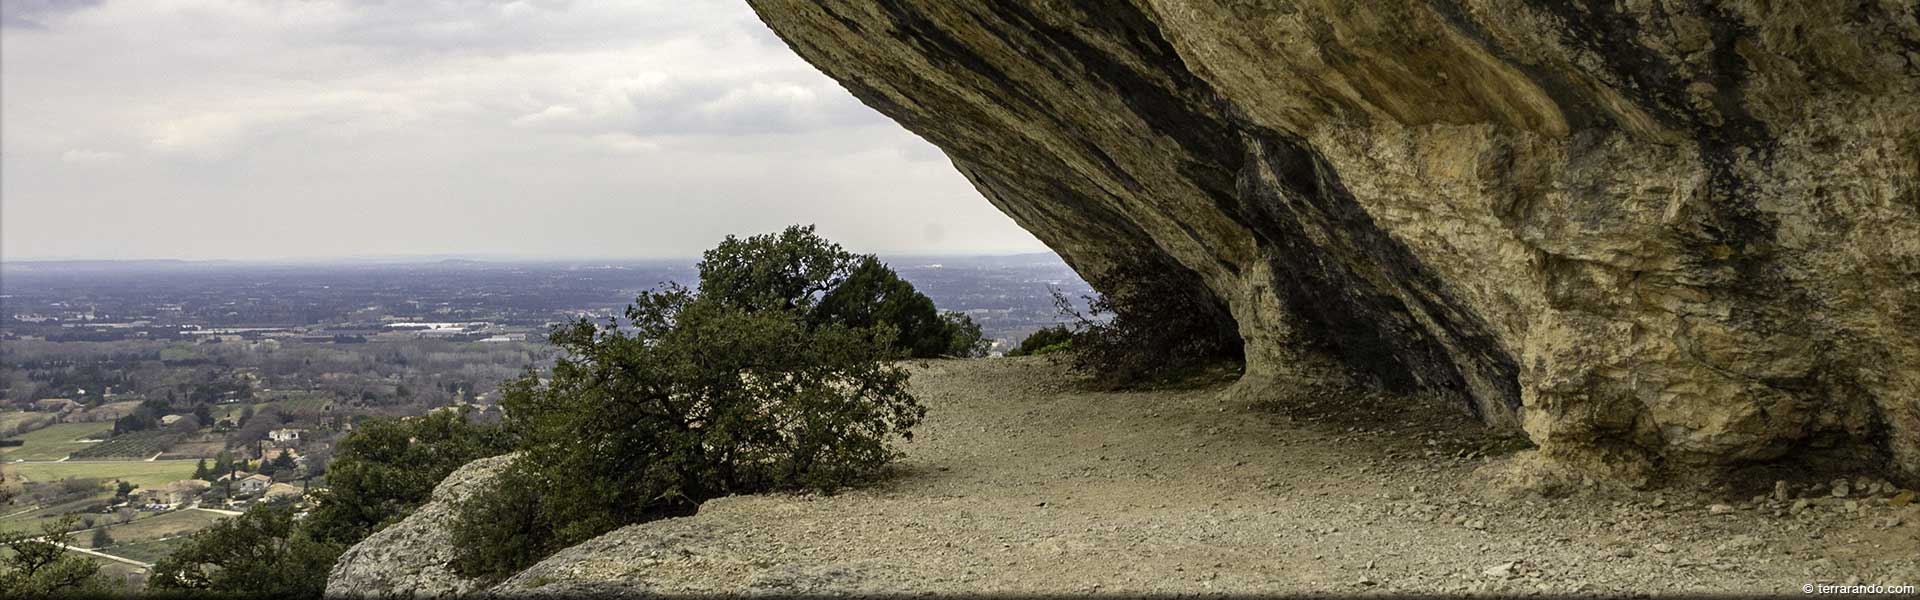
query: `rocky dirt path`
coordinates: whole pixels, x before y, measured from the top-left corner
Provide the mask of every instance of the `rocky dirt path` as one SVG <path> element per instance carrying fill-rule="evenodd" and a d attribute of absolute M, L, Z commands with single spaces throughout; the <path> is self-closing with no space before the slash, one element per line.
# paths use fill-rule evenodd
<path fill-rule="evenodd" d="M 893 478 L 881 484 L 832 496 L 751 496 L 711 501 L 698 515 L 628 527 L 559 554 L 497 587 L 502 592 L 829 593 L 1398 593 L 1432 591 L 1501 593 L 1678 592 L 1798 595 L 1806 583 L 1920 584 L 1920 504 L 1898 507 L 1873 481 L 1836 499 L 1830 490 L 1789 488 L 1786 500 L 1685 497 L 1671 492 L 1547 499 L 1501 499 L 1483 493 L 1474 469 L 1516 448 L 1516 441 L 1486 435 L 1451 409 L 1319 390 L 1311 385 L 1263 403 L 1230 400 L 1222 385 L 1181 391 L 1094 393 L 1070 388 L 1068 376 L 1042 358 L 935 362 L 916 367 L 915 386 L 932 411 Z"/>

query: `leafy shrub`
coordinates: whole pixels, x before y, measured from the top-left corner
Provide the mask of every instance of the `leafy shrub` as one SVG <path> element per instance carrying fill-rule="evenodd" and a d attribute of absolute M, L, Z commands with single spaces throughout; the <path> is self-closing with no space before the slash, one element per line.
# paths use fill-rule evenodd
<path fill-rule="evenodd" d="M 844 280 L 855 265 L 856 256 L 816 234 L 813 226 L 791 226 L 777 234 L 757 235 L 742 239 L 729 235 L 716 247 L 705 252 L 697 266 L 701 295 L 717 303 L 749 311 L 774 309 L 807 312 L 814 303 Z"/>
<path fill-rule="evenodd" d="M 1244 359 L 1242 341 L 1227 309 L 1187 270 L 1140 262 L 1122 265 L 1103 277 L 1112 292 L 1086 297 L 1088 311 L 1081 314 L 1065 296 L 1055 291 L 1056 307 L 1076 322 L 1071 342 L 1074 369 L 1095 375 L 1105 387 L 1126 387 L 1179 376 L 1199 367 Z"/>
<path fill-rule="evenodd" d="M 459 506 L 452 533 L 457 555 L 453 566 L 457 572 L 486 577 L 498 577 L 522 570 L 564 546 L 559 531 L 564 525 L 550 521 L 550 515 L 560 512 L 556 507 L 542 504 L 546 499 L 545 491 L 566 483 L 533 469 L 517 469 L 510 466 L 497 475 L 478 493 Z M 619 524 L 603 517 L 591 526 L 576 528 L 580 531 L 618 528 Z M 661 509 L 657 514 L 665 516 L 692 512 L 687 510 L 677 512 Z M 527 459 L 523 456 L 516 463 Z"/>
<path fill-rule="evenodd" d="M 1037 330 L 1023 339 L 1017 347 L 1007 352 L 1005 356 L 1018 356 L 1041 355 L 1070 350 L 1074 334 L 1073 330 L 1064 325 L 1056 325 Z"/>
<path fill-rule="evenodd" d="M 947 330 L 948 342 L 945 355 L 963 358 L 985 357 L 993 341 L 985 338 L 979 325 L 966 314 L 953 311 L 948 311 L 940 314 Z"/>
<path fill-rule="evenodd" d="M 302 525 L 318 539 L 345 545 L 358 542 L 383 526 L 400 519 L 428 500 L 433 489 L 456 469 L 474 460 L 507 453 L 512 447 L 508 432 L 498 426 L 471 423 L 461 412 L 441 411 L 422 416 L 394 419 L 368 418 L 338 444 L 327 468 L 328 489 L 316 493 L 318 504 Z"/>
<path fill-rule="evenodd" d="M 810 323 L 804 315 L 764 296 L 751 303 L 724 302 L 674 286 L 641 294 L 625 314 L 631 326 L 601 328 L 583 320 L 555 331 L 549 340 L 564 351 L 547 380 L 530 374 L 502 386 L 503 402 L 523 454 L 492 484 L 466 501 L 454 526 L 457 571 L 474 576 L 502 576 L 516 571 L 552 552 L 629 523 L 688 512 L 707 499 L 737 493 L 797 488 L 829 491 L 873 475 L 896 455 L 887 442 L 895 436 L 906 437 L 925 412 L 907 389 L 907 372 L 887 363 L 892 327 L 853 328 L 837 323 Z"/>
<path fill-rule="evenodd" d="M 813 324 L 834 324 L 859 328 L 870 328 L 883 324 L 891 326 L 896 332 L 891 342 L 902 355 L 920 358 L 940 356 L 947 350 L 952 336 L 932 301 L 874 257 L 861 257 L 845 278 L 831 288 L 807 316 Z"/>
<path fill-rule="evenodd" d="M 112 430 L 112 435 L 117 435 L 153 429 L 159 426 L 159 419 L 169 413 L 171 409 L 170 403 L 161 399 L 148 399 L 143 401 L 130 413 L 115 420 Z"/>
<path fill-rule="evenodd" d="M 314 538 L 309 531 L 297 526 L 294 509 L 290 504 L 258 503 L 239 516 L 224 519 L 190 535 L 186 544 L 155 564 L 148 585 L 153 590 L 208 592 L 299 598 L 319 598 L 324 591 L 327 575 L 334 561 L 346 549 L 343 545 Z"/>
<path fill-rule="evenodd" d="M 856 255 L 817 235 L 812 226 L 793 226 L 777 234 L 756 235 L 743 239 L 730 236 L 704 255 L 698 266 L 701 296 L 714 302 L 746 311 L 781 310 L 799 313 L 810 326 L 838 325 L 850 328 L 891 327 L 894 333 L 888 340 L 901 357 L 930 358 L 944 355 L 983 356 L 983 347 L 976 353 L 977 339 L 967 339 L 968 331 L 960 328 L 972 324 L 970 319 L 942 316 L 932 301 L 873 255 Z"/>
<path fill-rule="evenodd" d="M 99 564 L 81 554 L 68 552 L 61 546 L 70 543 L 71 532 L 76 529 L 74 516 L 68 515 L 56 521 L 45 524 L 40 533 L 14 532 L 0 533 L 0 547 L 8 550 L 0 559 L 0 597 L 36 597 L 40 596 L 97 594 L 105 591 L 104 580 L 98 575 Z"/>
<path fill-rule="evenodd" d="M 95 548 L 104 548 L 113 545 L 115 542 L 111 535 L 106 527 L 94 528 L 90 543 L 90 547 Z"/>

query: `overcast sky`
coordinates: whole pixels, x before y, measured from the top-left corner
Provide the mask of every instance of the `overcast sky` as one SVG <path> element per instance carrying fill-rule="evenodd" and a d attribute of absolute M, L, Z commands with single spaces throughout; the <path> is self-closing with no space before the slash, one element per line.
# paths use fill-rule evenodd
<path fill-rule="evenodd" d="M 0 30 L 0 258 L 264 258 L 451 254 L 536 257 L 690 257 L 728 233 L 757 233 L 808 222 L 855 250 L 886 253 L 1003 253 L 1045 249 L 979 197 L 938 150 L 867 108 L 791 53 L 739 0 L 618 1 L 522 0 L 3 0 Z"/>

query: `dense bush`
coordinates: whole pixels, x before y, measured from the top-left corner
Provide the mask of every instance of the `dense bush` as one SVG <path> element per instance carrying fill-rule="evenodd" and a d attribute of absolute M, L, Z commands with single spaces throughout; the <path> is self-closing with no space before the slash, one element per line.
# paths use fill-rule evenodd
<path fill-rule="evenodd" d="M 1102 277 L 1110 292 L 1085 298 L 1089 309 L 1081 314 L 1065 296 L 1055 291 L 1056 306 L 1076 321 L 1071 343 L 1074 369 L 1096 375 L 1103 386 L 1126 387 L 1181 376 L 1199 367 L 1243 359 L 1243 344 L 1231 315 L 1187 270 L 1142 262 L 1123 265 Z"/>
<path fill-rule="evenodd" d="M 328 488 L 315 494 L 319 502 L 303 524 L 318 539 L 345 545 L 356 543 L 385 525 L 398 520 L 428 500 L 433 489 L 452 472 L 468 462 L 509 452 L 512 445 L 507 433 L 502 427 L 472 423 L 463 414 L 455 411 L 437 411 L 424 416 L 395 419 L 367 419 L 337 445 L 326 471 Z"/>
<path fill-rule="evenodd" d="M 940 315 L 948 331 L 948 346 L 945 353 L 950 356 L 964 358 L 973 358 L 986 356 L 992 344 L 992 340 L 986 339 L 979 325 L 966 314 L 947 310 Z"/>
<path fill-rule="evenodd" d="M 711 301 L 751 312 L 772 309 L 805 312 L 848 276 L 856 263 L 856 256 L 816 234 L 813 226 L 792 226 L 777 234 L 756 235 L 743 239 L 730 235 L 714 248 L 705 252 L 697 266 L 701 296 Z"/>
<path fill-rule="evenodd" d="M 62 546 L 71 543 L 70 533 L 77 528 L 74 516 L 69 515 L 44 525 L 40 533 L 14 532 L 0 533 L 0 547 L 7 551 L 0 554 L 0 597 L 37 597 L 55 595 L 76 595 L 97 594 L 106 591 L 105 580 L 98 575 L 99 564 L 84 556 L 66 551 Z"/>
<path fill-rule="evenodd" d="M 549 340 L 564 352 L 546 380 L 530 375 L 503 385 L 503 406 L 524 452 L 498 480 L 465 503 L 454 527 L 457 571 L 476 576 L 504 576 L 548 554 L 628 523 L 688 512 L 705 500 L 730 494 L 789 488 L 831 490 L 871 476 L 895 456 L 888 440 L 909 435 L 925 411 L 908 391 L 906 371 L 888 364 L 892 327 L 856 328 L 833 322 L 813 323 L 800 311 L 761 295 L 755 303 L 725 302 L 672 286 L 641 294 L 625 315 L 632 326 L 602 328 L 584 320 L 554 332 Z"/>
<path fill-rule="evenodd" d="M 112 430 L 113 435 L 117 435 L 153 429 L 159 427 L 159 419 L 170 412 L 171 406 L 167 401 L 159 399 L 148 399 L 143 401 L 130 413 L 115 420 Z"/>
<path fill-rule="evenodd" d="M 1022 340 L 1017 347 L 1007 352 L 1005 356 L 1017 356 L 1040 355 L 1070 350 L 1075 331 L 1064 325 L 1056 325 L 1037 330 Z"/>
<path fill-rule="evenodd" d="M 241 515 L 221 520 L 189 536 L 186 544 L 155 564 L 148 584 L 151 589 L 165 591 L 208 592 L 290 598 L 316 598 L 322 595 L 330 567 L 346 546 L 314 538 L 311 532 L 299 526 L 292 505 L 262 502 L 254 505 Z"/>
<path fill-rule="evenodd" d="M 715 248 L 704 253 L 698 266 L 700 296 L 716 303 L 746 311 L 781 310 L 799 313 L 810 326 L 837 325 L 852 328 L 892 327 L 893 337 L 888 340 L 901 357 L 984 356 L 984 346 L 971 319 L 957 313 L 941 314 L 930 300 L 873 255 L 856 255 L 817 235 L 812 226 L 792 226 L 780 233 L 738 238 L 730 235 Z"/>
<path fill-rule="evenodd" d="M 814 325 L 833 324 L 859 328 L 870 328 L 884 324 L 892 327 L 895 333 L 891 342 L 902 355 L 914 357 L 935 357 L 946 353 L 953 335 L 932 301 L 874 257 L 861 257 L 843 280 L 832 287 L 809 313 L 808 318 Z"/>

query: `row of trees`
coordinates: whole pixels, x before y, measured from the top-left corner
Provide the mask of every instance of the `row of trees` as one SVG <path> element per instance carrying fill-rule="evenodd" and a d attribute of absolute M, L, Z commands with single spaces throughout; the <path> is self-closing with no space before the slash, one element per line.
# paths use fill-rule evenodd
<path fill-rule="evenodd" d="M 159 399 L 148 399 L 143 401 L 129 413 L 115 420 L 112 435 L 118 435 L 161 428 L 161 419 L 174 411 L 171 402 Z M 179 428 L 188 431 L 213 423 L 210 404 L 202 402 L 193 406 L 191 412 L 183 417 L 193 420 L 190 424 Z"/>

